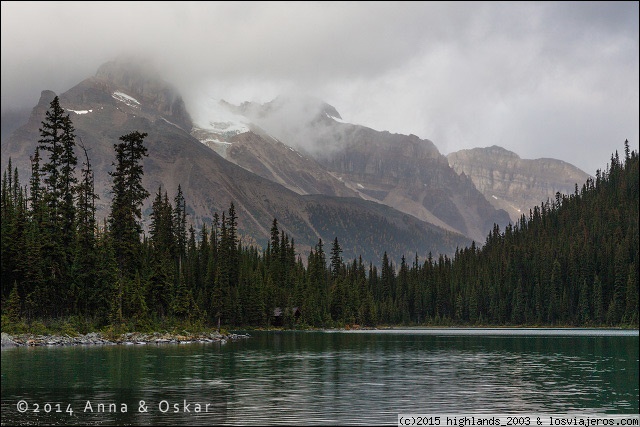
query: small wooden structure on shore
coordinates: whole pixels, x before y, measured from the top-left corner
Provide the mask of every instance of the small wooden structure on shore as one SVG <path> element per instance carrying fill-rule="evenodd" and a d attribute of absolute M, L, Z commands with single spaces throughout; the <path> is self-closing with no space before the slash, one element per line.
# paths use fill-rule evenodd
<path fill-rule="evenodd" d="M 273 311 L 273 326 L 284 326 L 286 319 L 290 317 L 296 323 L 301 315 L 300 307 L 287 307 L 283 309 L 280 307 L 276 307 Z"/>

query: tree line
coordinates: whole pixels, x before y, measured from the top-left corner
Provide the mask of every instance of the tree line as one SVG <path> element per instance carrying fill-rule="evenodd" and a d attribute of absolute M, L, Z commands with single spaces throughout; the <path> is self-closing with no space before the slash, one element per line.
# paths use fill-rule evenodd
<path fill-rule="evenodd" d="M 55 97 L 49 106 L 31 162 L 31 178 L 23 188 L 11 161 L 3 175 L 1 192 L 2 246 L 2 324 L 74 316 L 97 328 L 111 324 L 120 330 L 151 329 L 172 320 L 199 327 L 218 325 L 265 327 L 279 320 L 287 326 L 300 325 L 323 327 L 350 325 L 554 325 L 599 326 L 638 325 L 638 153 L 630 151 L 626 140 L 623 160 L 616 151 L 605 171 L 599 171 L 571 195 L 558 194 L 501 231 L 496 224 L 482 246 L 460 247 L 452 257 L 414 254 L 396 264 L 384 254 L 379 267 L 360 258 L 344 261 L 338 237 L 326 247 L 320 239 L 304 260 L 296 251 L 294 239 L 281 230 L 275 217 L 266 249 L 240 243 L 237 216 L 233 202 L 223 214 L 214 213 L 212 224 L 196 230 L 187 215 L 187 204 L 180 186 L 172 198 L 161 187 L 154 192 L 148 234 L 141 228 L 141 206 L 150 194 L 142 185 L 145 133 L 133 132 L 122 136 L 114 146 L 110 212 L 101 224 L 96 218 L 94 175 L 86 148 L 76 143 L 75 128 Z M 77 152 L 81 152 L 82 165 L 78 172 Z M 299 308 L 300 318 L 294 317 L 292 307 Z M 278 307 L 285 319 L 273 316 Z"/>

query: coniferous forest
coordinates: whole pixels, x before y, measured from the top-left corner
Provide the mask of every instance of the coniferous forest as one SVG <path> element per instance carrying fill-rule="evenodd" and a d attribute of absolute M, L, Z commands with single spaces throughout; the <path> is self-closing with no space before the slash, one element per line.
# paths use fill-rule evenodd
<path fill-rule="evenodd" d="M 332 243 L 319 241 L 304 259 L 297 253 L 293 239 L 279 229 L 277 217 L 273 220 L 268 247 L 241 246 L 237 228 L 238 219 L 232 202 L 227 211 L 215 214 L 213 224 L 196 230 L 187 214 L 187 203 L 179 186 L 176 194 L 142 187 L 145 133 L 131 132 L 114 143 L 110 212 L 102 222 L 96 219 L 94 176 L 87 150 L 76 140 L 73 124 L 55 97 L 48 110 L 31 158 L 31 177 L 24 184 L 10 162 L 1 180 L 2 331 L 14 329 L 53 319 L 73 319 L 79 329 L 114 328 L 119 331 L 148 330 L 174 324 L 204 328 L 218 325 L 264 327 L 273 325 L 327 327 L 350 325 L 453 325 L 638 326 L 639 200 L 638 154 L 625 143 L 623 157 L 613 153 L 606 169 L 576 188 L 572 195 L 557 194 L 554 200 L 545 201 L 502 231 L 496 224 L 482 245 L 458 249 L 453 257 L 428 254 L 408 254 L 397 263 L 385 256 L 382 260 L 342 259 L 339 236 Z M 142 203 L 149 197 L 153 199 L 150 228 L 144 234 L 140 223 Z"/>

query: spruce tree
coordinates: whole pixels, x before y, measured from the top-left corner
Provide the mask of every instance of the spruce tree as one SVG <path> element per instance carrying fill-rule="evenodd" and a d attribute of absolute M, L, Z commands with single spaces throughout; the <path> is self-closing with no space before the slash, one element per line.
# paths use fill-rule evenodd
<path fill-rule="evenodd" d="M 75 167 L 77 160 L 74 153 L 75 139 L 74 129 L 69 116 L 60 105 L 57 95 L 52 101 L 40 129 L 39 150 L 44 156 L 41 171 L 45 186 L 44 200 L 47 208 L 47 216 L 43 222 L 42 232 L 47 245 L 43 248 L 46 259 L 47 283 L 47 295 L 44 299 L 49 307 L 49 315 L 59 315 L 69 311 L 71 303 L 70 268 L 75 236 L 75 215 L 74 196 L 76 179 L 75 174 Z"/>
<path fill-rule="evenodd" d="M 118 138 L 122 142 L 114 145 L 116 154 L 115 171 L 108 172 L 113 179 L 111 211 L 109 217 L 109 228 L 119 268 L 126 277 L 133 278 L 140 264 L 140 252 L 141 248 L 140 239 L 141 227 L 139 221 L 141 217 L 141 206 L 149 194 L 142 184 L 143 167 L 142 160 L 147 154 L 147 149 L 143 143 L 147 134 L 135 131 Z"/>
<path fill-rule="evenodd" d="M 66 251 L 66 258 L 70 262 L 73 257 L 73 251 L 75 238 L 76 212 L 75 197 L 77 190 L 77 185 L 78 181 L 75 172 L 77 164 L 77 157 L 75 154 L 75 130 L 68 114 L 63 120 L 63 132 L 61 140 L 62 147 L 60 177 L 60 212 L 61 224 L 62 244 Z"/>
<path fill-rule="evenodd" d="M 342 265 L 342 256 L 341 258 L 342 249 L 339 244 L 337 236 L 336 236 L 333 243 L 331 253 L 331 278 L 335 280 L 339 276 Z"/>
<path fill-rule="evenodd" d="M 57 95 L 52 101 L 39 130 L 41 137 L 38 142 L 38 147 L 41 153 L 46 153 L 46 158 L 41 170 L 46 186 L 46 201 L 50 211 L 51 221 L 53 228 L 56 232 L 60 222 L 60 206 L 62 199 L 62 189 L 64 185 L 62 177 L 62 169 L 64 165 L 65 147 L 65 143 L 68 144 L 71 139 L 71 135 L 65 135 L 65 130 L 70 131 L 68 115 L 65 116 L 64 111 L 60 105 Z"/>
<path fill-rule="evenodd" d="M 30 159 L 31 163 L 31 171 L 29 197 L 31 220 L 35 221 L 41 227 L 43 220 L 43 215 L 44 207 L 43 209 L 44 190 L 42 187 L 40 171 L 40 151 L 38 147 L 36 147 L 34 154 Z"/>
<path fill-rule="evenodd" d="M 177 256 L 180 263 L 186 254 L 187 236 L 186 205 L 180 184 L 178 186 L 177 193 L 174 200 L 173 221 L 173 227 L 175 235 L 175 240 L 177 247 Z"/>
<path fill-rule="evenodd" d="M 9 297 L 13 284 L 17 280 L 16 269 L 16 264 L 18 260 L 18 246 L 19 236 L 15 228 L 16 202 L 11 190 L 12 184 L 12 161 L 9 157 L 7 170 L 3 172 L 1 191 L 1 200 L 0 205 L 1 219 L 0 224 L 2 236 L 1 243 L 1 273 L 2 301 Z"/>
<path fill-rule="evenodd" d="M 74 293 L 77 310 L 87 316 L 95 312 L 101 302 L 98 294 L 102 291 L 98 286 L 97 272 L 96 227 L 96 210 L 95 201 L 100 198 L 95 192 L 94 176 L 87 150 L 83 144 L 79 144 L 84 154 L 84 160 L 81 172 L 81 180 L 77 188 L 77 238 L 73 263 L 73 280 L 75 284 Z"/>
<path fill-rule="evenodd" d="M 228 224 L 227 228 L 228 238 L 227 243 L 228 247 L 227 251 L 229 259 L 228 261 L 229 281 L 231 287 L 237 287 L 239 280 L 239 256 L 238 247 L 239 241 L 237 228 L 238 226 L 238 219 L 233 201 L 231 202 L 229 207 L 227 220 Z"/>

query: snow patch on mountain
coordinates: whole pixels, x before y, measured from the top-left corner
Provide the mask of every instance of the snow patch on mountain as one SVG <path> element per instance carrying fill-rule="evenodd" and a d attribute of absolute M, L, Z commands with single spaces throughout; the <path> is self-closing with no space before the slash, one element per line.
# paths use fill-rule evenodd
<path fill-rule="evenodd" d="M 228 148 L 232 145 L 232 143 L 220 140 L 216 138 L 206 137 L 202 137 L 202 139 L 199 139 L 202 143 L 220 155 L 225 158 L 227 157 L 227 152 Z"/>
<path fill-rule="evenodd" d="M 135 108 L 139 108 L 140 106 L 140 102 L 136 99 L 122 92 L 117 91 L 112 94 L 113 98 L 119 101 L 124 103 L 129 106 Z"/>
<path fill-rule="evenodd" d="M 78 115 L 87 114 L 93 111 L 92 109 L 88 110 L 79 110 L 67 109 L 67 111 L 69 111 L 73 112 Z"/>
<path fill-rule="evenodd" d="M 340 118 L 341 117 L 336 117 L 326 112 L 325 111 L 326 116 L 331 119 L 339 123 L 349 123 Z"/>
<path fill-rule="evenodd" d="M 211 143 L 215 144 L 232 145 L 232 143 L 230 142 L 223 141 L 213 138 L 207 138 L 202 141 L 202 142 L 207 144 L 211 144 Z"/>
<path fill-rule="evenodd" d="M 179 128 L 181 127 L 177 125 L 177 124 L 170 121 L 163 117 L 161 117 L 162 120 L 167 123 L 178 128 Z"/>
<path fill-rule="evenodd" d="M 220 135 L 223 138 L 230 138 L 236 135 L 250 131 L 248 118 L 230 111 L 223 102 L 213 99 L 208 99 L 200 104 L 193 115 L 193 119 L 194 127 L 212 134 Z"/>

